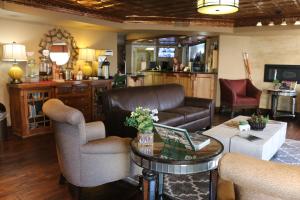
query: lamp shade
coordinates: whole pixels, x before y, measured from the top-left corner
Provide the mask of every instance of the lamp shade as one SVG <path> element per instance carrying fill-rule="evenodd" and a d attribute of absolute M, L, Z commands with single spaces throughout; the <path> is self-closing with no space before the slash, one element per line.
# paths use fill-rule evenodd
<path fill-rule="evenodd" d="M 14 43 L 4 44 L 3 47 L 3 55 L 2 60 L 5 61 L 27 61 L 26 52 L 26 47 L 24 45 L 13 42 Z"/>
<path fill-rule="evenodd" d="M 94 61 L 96 57 L 95 56 L 95 49 L 84 48 L 80 48 L 82 49 L 79 49 L 79 58 L 78 58 L 79 60 L 90 61 Z"/>
<path fill-rule="evenodd" d="M 238 11 L 239 5 L 239 0 L 198 0 L 197 6 L 198 10 L 199 13 L 206 14 L 215 15 L 228 14 L 233 13 Z"/>

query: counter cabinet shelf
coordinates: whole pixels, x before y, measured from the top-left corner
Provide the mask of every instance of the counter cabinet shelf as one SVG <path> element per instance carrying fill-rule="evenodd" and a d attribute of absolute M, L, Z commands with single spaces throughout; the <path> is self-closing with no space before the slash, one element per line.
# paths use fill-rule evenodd
<path fill-rule="evenodd" d="M 196 97 L 200 98 L 215 99 L 216 97 L 217 74 L 213 73 L 186 73 L 166 72 L 145 72 L 144 84 L 147 85 L 171 84 L 173 83 L 182 85 L 184 88 L 186 97 L 187 96 Z"/>
<path fill-rule="evenodd" d="M 8 87 L 10 99 L 10 109 L 12 129 L 13 133 L 24 138 L 35 135 L 48 133 L 52 132 L 52 124 L 50 119 L 42 113 L 42 106 L 44 102 L 51 98 L 57 98 L 63 101 L 65 104 L 76 108 L 82 112 L 87 122 L 99 120 L 104 120 L 102 110 L 101 94 L 106 90 L 110 90 L 112 86 L 112 80 L 94 80 L 92 81 L 67 81 L 62 83 L 50 82 L 52 81 L 34 83 L 8 84 Z"/>

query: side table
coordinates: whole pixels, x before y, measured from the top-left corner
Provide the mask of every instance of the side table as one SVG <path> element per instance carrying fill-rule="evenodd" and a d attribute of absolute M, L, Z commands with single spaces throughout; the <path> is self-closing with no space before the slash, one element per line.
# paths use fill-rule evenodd
<path fill-rule="evenodd" d="M 176 174 L 180 175 L 197 173 L 210 171 L 210 200 L 215 199 L 216 181 L 212 181 L 216 173 L 215 169 L 218 167 L 218 162 L 222 155 L 223 149 L 222 143 L 215 139 L 209 137 L 210 139 L 210 144 L 198 151 L 194 151 L 183 148 L 176 147 L 165 144 L 158 134 L 154 134 L 154 143 L 150 146 L 144 146 L 139 144 L 136 137 L 131 143 L 131 159 L 139 166 L 143 168 L 143 192 L 144 200 L 148 200 L 163 199 L 163 180 L 164 174 Z M 157 182 L 159 186 L 155 186 Z"/>
<path fill-rule="evenodd" d="M 272 115 L 274 119 L 277 117 L 295 117 L 296 103 L 296 98 L 297 94 L 295 90 L 280 90 L 268 89 L 267 91 L 271 96 L 271 107 Z M 278 110 L 278 100 L 280 96 L 289 97 L 292 99 L 291 106 L 291 112 L 286 114 L 279 113 Z"/>

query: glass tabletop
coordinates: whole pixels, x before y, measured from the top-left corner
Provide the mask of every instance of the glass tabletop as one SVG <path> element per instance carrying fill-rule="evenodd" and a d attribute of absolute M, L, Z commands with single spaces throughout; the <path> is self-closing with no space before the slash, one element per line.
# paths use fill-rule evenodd
<path fill-rule="evenodd" d="M 213 138 L 203 135 L 199 135 L 195 133 L 190 135 L 193 135 L 195 137 L 199 136 L 209 138 L 211 142 L 207 146 L 197 151 L 192 150 L 188 149 L 181 145 L 174 143 L 169 142 L 168 140 L 163 140 L 156 132 L 154 135 L 154 141 L 153 145 L 147 146 L 139 144 L 136 138 L 132 140 L 131 145 L 132 152 L 137 155 L 146 160 L 158 162 L 162 163 L 166 163 L 178 165 L 193 164 L 205 162 L 208 162 L 214 159 L 223 152 L 223 145 L 217 140 Z"/>

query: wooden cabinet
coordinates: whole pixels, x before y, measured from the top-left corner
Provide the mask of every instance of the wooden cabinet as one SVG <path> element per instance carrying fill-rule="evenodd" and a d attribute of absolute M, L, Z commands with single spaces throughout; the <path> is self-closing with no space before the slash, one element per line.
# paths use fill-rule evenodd
<path fill-rule="evenodd" d="M 193 82 L 193 96 L 195 97 L 204 98 L 215 99 L 216 97 L 216 81 L 217 83 L 215 76 L 214 76 L 210 74 L 197 74 L 194 79 Z"/>
<path fill-rule="evenodd" d="M 207 73 L 186 73 L 166 72 L 146 72 L 145 75 L 145 85 L 171 84 L 174 83 L 182 85 L 184 87 L 185 93 L 186 96 L 203 98 L 214 99 L 216 98 L 216 89 L 217 75 L 212 73 L 213 74 Z"/>
<path fill-rule="evenodd" d="M 42 106 L 44 102 L 51 98 L 57 98 L 63 101 L 65 104 L 76 108 L 82 112 L 87 122 L 99 120 L 103 120 L 102 104 L 101 99 L 102 93 L 106 90 L 111 89 L 111 80 L 96 80 L 94 81 L 69 81 L 61 83 L 51 82 L 28 83 L 16 84 L 9 84 L 8 86 L 10 98 L 10 110 L 13 133 L 22 137 L 25 138 L 30 136 L 52 132 L 51 121 L 42 113 Z"/>

